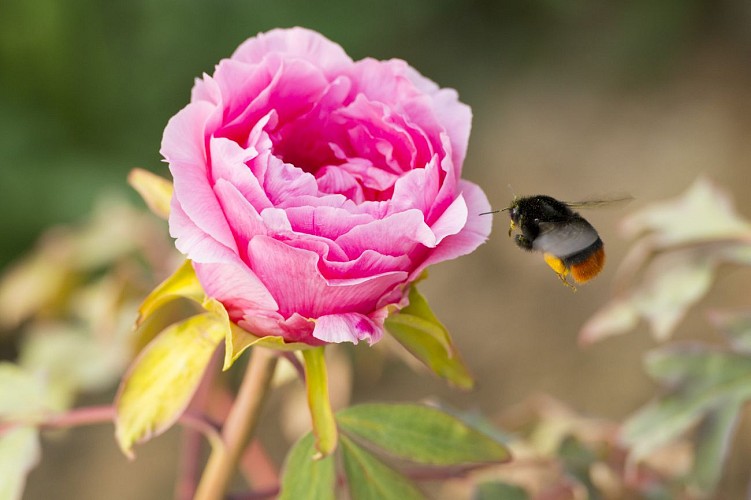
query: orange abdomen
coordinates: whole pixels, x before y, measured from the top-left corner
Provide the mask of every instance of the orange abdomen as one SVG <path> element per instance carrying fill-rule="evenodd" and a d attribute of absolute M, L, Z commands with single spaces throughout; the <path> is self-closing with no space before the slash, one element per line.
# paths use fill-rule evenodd
<path fill-rule="evenodd" d="M 604 247 L 600 246 L 597 250 L 593 251 L 585 260 L 571 265 L 569 272 L 573 279 L 578 283 L 584 283 L 597 276 L 604 267 L 605 257 Z"/>

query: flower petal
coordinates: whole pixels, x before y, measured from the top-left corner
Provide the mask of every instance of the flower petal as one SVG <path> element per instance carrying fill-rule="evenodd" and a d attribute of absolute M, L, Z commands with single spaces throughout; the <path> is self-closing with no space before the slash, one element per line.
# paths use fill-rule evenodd
<path fill-rule="evenodd" d="M 178 250 L 192 260 L 198 262 L 231 262 L 237 259 L 237 252 L 218 242 L 199 228 L 186 214 L 177 198 L 173 196 L 171 206 L 169 223 L 170 235 L 176 239 L 175 244 Z"/>
<path fill-rule="evenodd" d="M 237 321 L 242 318 L 245 310 L 258 309 L 273 311 L 278 310 L 278 305 L 269 291 L 253 272 L 246 266 L 239 262 L 233 263 L 211 263 L 207 264 L 199 263 L 193 263 L 196 273 L 207 295 L 221 302 L 227 310 L 232 320 Z"/>
<path fill-rule="evenodd" d="M 253 63 L 259 63 L 270 53 L 279 53 L 291 58 L 302 59 L 322 68 L 327 74 L 333 74 L 343 70 L 353 62 L 340 46 L 314 31 L 299 27 L 287 29 L 277 29 L 264 33 L 260 33 L 244 42 L 233 54 L 232 58 L 241 61 Z"/>
<path fill-rule="evenodd" d="M 468 213 L 466 226 L 458 233 L 445 237 L 421 265 L 416 268 L 410 275 L 410 279 L 415 279 L 428 265 L 456 258 L 474 251 L 478 246 L 486 241 L 491 231 L 492 221 L 491 217 L 479 215 L 490 210 L 490 205 L 485 194 L 478 185 L 462 180 L 459 185 L 466 204 Z"/>
<path fill-rule="evenodd" d="M 414 250 L 416 245 L 421 244 L 430 248 L 434 247 L 436 243 L 435 236 L 424 221 L 422 211 L 413 209 L 391 215 L 386 218 L 357 226 L 337 239 L 336 242 L 351 256 L 358 256 L 366 249 L 370 249 L 385 255 L 405 255 Z"/>
<path fill-rule="evenodd" d="M 326 314 L 346 312 L 371 312 L 381 296 L 403 281 L 407 274 L 403 271 L 393 271 L 374 276 L 340 280 L 326 280 L 318 270 L 319 255 L 313 252 L 292 247 L 282 242 L 266 236 L 259 236 L 250 241 L 249 255 L 254 264 L 253 268 L 256 274 L 279 303 L 280 313 L 285 317 L 295 313 L 310 318 L 316 318 Z"/>
<path fill-rule="evenodd" d="M 379 340 L 383 334 L 383 327 L 377 324 L 366 315 L 355 313 L 346 313 L 344 314 L 338 314 L 322 316 L 316 319 L 313 334 L 314 337 L 325 342 L 335 343 L 350 342 L 356 344 L 361 340 L 365 340 L 371 345 Z"/>
<path fill-rule="evenodd" d="M 207 103 L 199 102 L 188 105 L 169 121 L 163 136 L 161 152 L 169 164 L 174 181 L 174 196 L 179 202 L 185 215 L 201 230 L 209 236 L 227 247 L 236 250 L 229 226 L 207 180 L 205 137 L 205 124 L 213 108 Z"/>

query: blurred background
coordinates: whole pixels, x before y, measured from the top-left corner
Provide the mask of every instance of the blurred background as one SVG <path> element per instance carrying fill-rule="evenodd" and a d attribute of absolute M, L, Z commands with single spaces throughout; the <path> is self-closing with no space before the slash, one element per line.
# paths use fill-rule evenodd
<path fill-rule="evenodd" d="M 451 333 L 478 381 L 478 389 L 465 394 L 399 363 L 390 364 L 374 384 L 368 377 L 354 377 L 352 401 L 411 401 L 432 397 L 492 416 L 534 394 L 550 394 L 583 413 L 618 419 L 642 406 L 656 390 L 642 372 L 641 355 L 656 344 L 645 329 L 583 349 L 576 344 L 580 326 L 608 299 L 613 274 L 629 243 L 618 237 L 618 220 L 635 207 L 682 193 L 699 175 L 707 175 L 730 190 L 742 214 L 751 214 L 751 3 L 740 0 L 641 0 L 605 3 L 592 0 L 495 0 L 275 1 L 221 0 L 216 2 L 151 0 L 4 0 L 0 6 L 0 235 L 0 269 L 24 253 L 47 226 L 78 221 L 104 196 L 122 196 L 141 203 L 124 180 L 131 167 L 142 167 L 166 176 L 167 170 L 158 153 L 162 131 L 169 118 L 188 102 L 192 80 L 227 56 L 247 37 L 272 28 L 299 25 L 314 29 L 343 46 L 352 58 L 402 58 L 443 87 L 454 87 L 474 111 L 473 130 L 463 176 L 481 185 L 496 208 L 506 207 L 514 195 L 547 194 L 568 201 L 631 194 L 636 200 L 629 206 L 586 213 L 606 243 L 609 263 L 600 277 L 574 294 L 563 287 L 539 256 L 520 252 L 506 236 L 507 219 L 498 214 L 490 241 L 469 257 L 435 267 L 421 289 Z M 109 425 L 73 431 L 61 439 L 45 440 L 42 464 L 30 475 L 26 498 L 46 498 L 51 484 L 58 498 L 164 498 L 171 493 L 177 447 L 173 432 L 139 449 L 137 461 L 130 463 L 118 453 Z M 751 425 L 744 421 L 721 488 L 735 492 L 749 480 L 742 458 L 751 455 Z M 723 273 L 708 303 L 747 306 L 747 273 Z M 677 338 L 713 338 L 700 313 L 682 322 Z M 3 355 L 13 357 L 15 336 L 4 336 Z M 279 445 L 275 457 L 282 457 L 286 445 Z"/>

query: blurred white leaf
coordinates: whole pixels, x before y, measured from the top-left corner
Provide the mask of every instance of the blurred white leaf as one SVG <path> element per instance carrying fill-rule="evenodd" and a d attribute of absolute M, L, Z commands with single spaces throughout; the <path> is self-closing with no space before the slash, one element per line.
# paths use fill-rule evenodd
<path fill-rule="evenodd" d="M 729 195 L 706 178 L 699 178 L 685 193 L 672 200 L 650 204 L 629 216 L 622 222 L 622 228 L 627 237 L 635 237 L 649 231 L 656 243 L 661 246 L 674 245 L 720 239 L 751 239 L 751 224 L 736 213 Z"/>
<path fill-rule="evenodd" d="M 56 400 L 50 392 L 44 378 L 9 362 L 0 362 L 0 421 L 34 421 L 50 411 L 58 411 L 64 409 L 64 405 L 60 400 Z"/>
<path fill-rule="evenodd" d="M 8 430 L 0 436 L 0 498 L 4 500 L 20 500 L 22 497 L 27 475 L 40 459 L 40 448 L 38 440 L 38 431 L 32 427 L 20 426 Z"/>
<path fill-rule="evenodd" d="M 41 374 L 48 381 L 49 391 L 55 393 L 58 401 L 64 402 L 66 407 L 73 403 L 73 399 L 79 391 L 91 391 L 105 389 L 114 384 L 122 373 L 128 361 L 128 350 L 124 342 L 117 344 L 92 337 L 65 325 L 49 325 L 29 333 L 23 346 L 19 360 L 19 364 L 28 370 Z"/>

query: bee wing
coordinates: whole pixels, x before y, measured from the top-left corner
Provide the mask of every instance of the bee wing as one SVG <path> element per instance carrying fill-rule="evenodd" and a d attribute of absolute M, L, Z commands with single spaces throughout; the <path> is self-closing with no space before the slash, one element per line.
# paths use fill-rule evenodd
<path fill-rule="evenodd" d="M 571 220 L 563 222 L 541 222 L 539 225 L 541 231 L 538 237 L 533 240 L 533 249 L 552 254 L 558 257 L 565 257 L 576 253 L 592 245 L 599 237 L 595 229 L 584 218 L 578 217 Z"/>
<path fill-rule="evenodd" d="M 597 200 L 589 200 L 570 202 L 562 202 L 570 208 L 597 208 L 605 206 L 615 206 L 624 205 L 634 200 L 634 198 L 629 195 L 622 196 Z"/>

